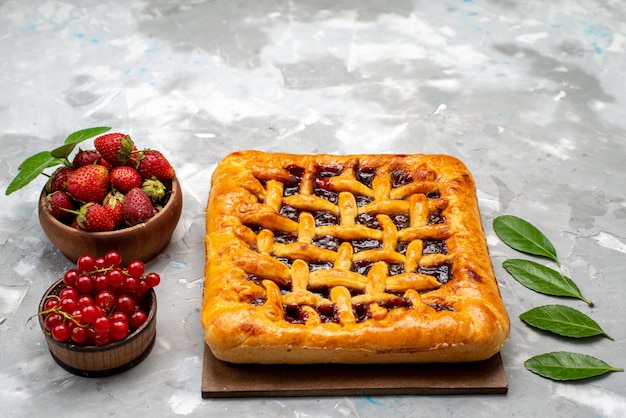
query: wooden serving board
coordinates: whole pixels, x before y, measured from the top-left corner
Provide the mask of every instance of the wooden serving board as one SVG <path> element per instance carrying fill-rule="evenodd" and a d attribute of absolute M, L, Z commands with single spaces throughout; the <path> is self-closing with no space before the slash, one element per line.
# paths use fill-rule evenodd
<path fill-rule="evenodd" d="M 450 364 L 342 365 L 331 364 L 311 365 L 239 365 L 223 362 L 215 358 L 205 343 L 202 380 L 202 398 L 285 397 L 323 396 L 412 395 L 479 394 L 507 394 L 508 385 L 500 354 L 482 362 Z"/>

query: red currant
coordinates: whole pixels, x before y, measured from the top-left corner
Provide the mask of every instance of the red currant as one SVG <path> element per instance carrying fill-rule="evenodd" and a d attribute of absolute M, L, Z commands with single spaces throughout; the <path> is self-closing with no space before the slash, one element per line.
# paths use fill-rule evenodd
<path fill-rule="evenodd" d="M 106 266 L 105 258 L 103 257 L 96 257 L 94 260 L 94 269 L 97 270 L 101 270 L 108 266 Z"/>
<path fill-rule="evenodd" d="M 58 324 L 60 325 L 56 325 L 51 331 L 51 334 L 53 338 L 57 341 L 62 342 L 66 341 L 69 337 L 70 335 L 70 331 L 67 325 L 63 324 Z"/>
<path fill-rule="evenodd" d="M 76 280 L 76 289 L 81 293 L 89 293 L 92 291 L 94 284 L 92 279 L 90 275 L 86 274 L 80 274 Z"/>
<path fill-rule="evenodd" d="M 79 292 L 74 288 L 65 288 L 60 291 L 58 295 L 60 299 L 68 298 L 77 299 L 79 296 Z"/>
<path fill-rule="evenodd" d="M 147 319 L 147 315 L 143 310 L 137 309 L 130 316 L 129 321 L 129 325 L 134 329 L 136 329 L 143 325 Z"/>
<path fill-rule="evenodd" d="M 139 286 L 138 279 L 132 276 L 129 276 L 125 278 L 125 282 L 123 286 L 126 291 L 130 293 L 134 292 L 138 287 Z"/>
<path fill-rule="evenodd" d="M 44 320 L 44 327 L 46 331 L 51 332 L 54 327 L 58 325 L 63 324 L 65 320 L 64 316 L 58 313 L 54 312 L 47 314 Z"/>
<path fill-rule="evenodd" d="M 93 328 L 96 333 L 96 334 L 100 334 L 107 333 L 110 327 L 110 321 L 108 317 L 104 316 L 100 316 L 95 319 L 95 320 L 92 325 Z"/>
<path fill-rule="evenodd" d="M 128 265 L 126 269 L 127 269 L 128 274 L 136 278 L 143 276 L 145 270 L 145 266 L 143 262 L 139 260 L 132 260 Z"/>
<path fill-rule="evenodd" d="M 99 333 L 96 331 L 93 337 L 93 341 L 96 346 L 103 346 L 108 344 L 111 342 L 111 338 L 108 332 Z"/>
<path fill-rule="evenodd" d="M 117 311 L 112 314 L 111 315 L 109 319 L 112 321 L 122 321 L 129 322 L 129 317 L 126 313 L 119 311 Z"/>
<path fill-rule="evenodd" d="M 113 268 L 113 269 L 109 271 L 106 273 L 108 282 L 110 287 L 113 288 L 118 288 L 122 286 L 125 280 L 125 276 L 121 268 Z"/>
<path fill-rule="evenodd" d="M 109 311 L 115 306 L 116 300 L 114 293 L 108 290 L 102 290 L 96 294 L 95 299 L 95 304 L 101 308 L 105 311 Z"/>
<path fill-rule="evenodd" d="M 127 336 L 129 331 L 129 327 L 128 322 L 120 320 L 111 322 L 110 335 L 113 340 L 118 341 L 123 339 Z"/>
<path fill-rule="evenodd" d="M 122 258 L 122 254 L 117 251 L 110 251 L 105 254 L 104 258 L 105 264 L 108 267 L 117 267 L 121 264 Z"/>
<path fill-rule="evenodd" d="M 75 343 L 78 344 L 83 344 L 87 341 L 89 336 L 87 327 L 81 327 L 77 326 L 73 328 L 72 329 L 70 335 L 71 340 Z"/>
<path fill-rule="evenodd" d="M 152 272 L 147 275 L 145 279 L 149 287 L 153 288 L 159 285 L 160 281 L 160 276 L 158 273 Z"/>
<path fill-rule="evenodd" d="M 95 258 L 93 255 L 89 254 L 85 254 L 80 256 L 77 260 L 76 266 L 79 271 L 84 272 L 91 272 L 95 270 Z"/>
<path fill-rule="evenodd" d="M 127 314 L 129 314 L 133 312 L 135 308 L 135 299 L 128 295 L 121 295 L 117 298 L 117 302 L 116 306 L 117 310 L 123 312 Z"/>
<path fill-rule="evenodd" d="M 101 316 L 98 310 L 95 305 L 86 305 L 81 308 L 81 318 L 83 322 L 87 324 L 91 324 L 100 316 Z"/>
<path fill-rule="evenodd" d="M 135 294 L 139 296 L 140 295 L 144 295 L 149 289 L 150 288 L 146 280 L 142 279 L 141 279 L 139 280 L 138 281 L 138 285 L 136 291 L 135 289 Z"/>
<path fill-rule="evenodd" d="M 82 307 L 91 305 L 95 305 L 95 300 L 91 295 L 85 294 L 81 294 L 77 300 L 78 306 L 82 308 Z"/>
<path fill-rule="evenodd" d="M 47 311 L 52 309 L 58 306 L 60 302 L 60 299 L 55 297 L 49 297 L 44 304 L 44 310 Z"/>
<path fill-rule="evenodd" d="M 72 313 L 78 306 L 77 300 L 73 298 L 69 297 L 65 297 L 60 300 L 59 308 L 64 312 L 68 313 Z"/>
<path fill-rule="evenodd" d="M 94 277 L 94 290 L 97 291 L 108 289 L 109 284 L 108 283 L 108 278 L 106 274 L 96 274 Z"/>
<path fill-rule="evenodd" d="M 75 284 L 76 280 L 80 273 L 77 269 L 70 269 L 64 274 L 63 281 L 65 285 L 69 287 L 73 287 Z"/>

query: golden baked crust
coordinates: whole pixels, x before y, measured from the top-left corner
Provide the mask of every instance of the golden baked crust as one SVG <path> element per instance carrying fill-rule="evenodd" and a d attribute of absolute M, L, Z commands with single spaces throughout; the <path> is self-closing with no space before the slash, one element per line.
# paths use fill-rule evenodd
<path fill-rule="evenodd" d="M 478 361 L 490 358 L 502 348 L 509 334 L 509 320 L 494 276 L 478 208 L 473 178 L 461 161 L 446 155 L 302 155 L 243 151 L 230 154 L 215 168 L 206 214 L 206 266 L 201 320 L 209 347 L 218 359 L 235 363 L 397 363 Z"/>

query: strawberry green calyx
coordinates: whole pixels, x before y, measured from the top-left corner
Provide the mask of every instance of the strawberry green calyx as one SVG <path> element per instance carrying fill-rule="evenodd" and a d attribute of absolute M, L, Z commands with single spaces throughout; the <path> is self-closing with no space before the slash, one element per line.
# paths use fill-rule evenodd
<path fill-rule="evenodd" d="M 149 196 L 151 200 L 155 203 L 159 202 L 163 200 L 167 192 L 165 185 L 160 181 L 154 177 L 144 181 L 142 185 L 142 190 Z"/>

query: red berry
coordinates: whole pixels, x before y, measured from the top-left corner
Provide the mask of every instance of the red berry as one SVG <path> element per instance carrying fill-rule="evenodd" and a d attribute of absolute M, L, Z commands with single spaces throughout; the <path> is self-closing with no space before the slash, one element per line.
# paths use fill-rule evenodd
<path fill-rule="evenodd" d="M 134 292 L 138 289 L 139 285 L 139 280 L 136 278 L 132 276 L 127 276 L 125 280 L 125 282 L 123 286 L 126 291 L 130 293 Z"/>
<path fill-rule="evenodd" d="M 144 151 L 140 158 L 138 170 L 143 179 L 148 179 L 155 178 L 162 181 L 165 180 L 171 180 L 175 175 L 175 171 L 167 159 L 163 155 L 161 152 L 154 150 Z"/>
<path fill-rule="evenodd" d="M 82 344 L 86 343 L 89 337 L 88 330 L 88 329 L 84 327 L 77 326 L 72 328 L 70 334 L 70 338 L 74 343 L 78 344 Z"/>
<path fill-rule="evenodd" d="M 125 194 L 133 188 L 142 186 L 142 178 L 137 170 L 129 166 L 124 166 L 113 167 L 110 173 L 110 181 L 112 186 L 121 193 Z"/>
<path fill-rule="evenodd" d="M 111 338 L 109 332 L 107 331 L 108 332 L 98 333 L 94 333 L 93 337 L 93 341 L 96 346 L 103 346 L 108 344 L 111 342 Z"/>
<path fill-rule="evenodd" d="M 69 176 L 75 169 L 68 167 L 62 167 L 58 169 L 51 175 L 49 180 L 46 185 L 46 193 L 52 193 L 56 191 L 66 191 L 65 184 Z"/>
<path fill-rule="evenodd" d="M 73 298 L 69 297 L 65 297 L 60 300 L 59 308 L 64 312 L 68 313 L 72 313 L 78 306 L 77 300 Z"/>
<path fill-rule="evenodd" d="M 97 151 L 99 152 L 103 159 L 113 166 L 117 166 L 124 165 L 129 159 L 134 147 L 134 144 L 130 136 L 120 133 L 110 133 L 97 137 L 94 141 L 94 145 Z"/>
<path fill-rule="evenodd" d="M 109 318 L 112 321 L 118 321 L 118 320 L 122 321 L 129 322 L 129 316 L 125 313 L 121 311 L 117 311 L 113 313 L 112 313 Z"/>
<path fill-rule="evenodd" d="M 108 278 L 106 274 L 96 274 L 94 278 L 94 290 L 98 292 L 102 290 L 108 289 L 109 285 L 108 280 Z"/>
<path fill-rule="evenodd" d="M 110 327 L 110 321 L 108 317 L 106 316 L 98 316 L 93 322 L 92 326 L 96 334 L 103 334 L 108 332 Z"/>
<path fill-rule="evenodd" d="M 155 213 L 155 211 L 150 198 L 141 188 L 133 188 L 127 193 L 122 206 L 122 216 L 125 223 L 130 226 L 136 225 L 144 222 L 151 218 Z"/>
<path fill-rule="evenodd" d="M 65 320 L 64 316 L 58 313 L 54 312 L 47 314 L 44 320 L 44 327 L 46 331 L 51 332 L 54 327 L 58 325 L 63 324 Z"/>
<path fill-rule="evenodd" d="M 60 299 L 53 297 L 51 297 L 47 299 L 44 304 L 44 310 L 47 311 L 48 311 L 58 306 L 60 302 Z"/>
<path fill-rule="evenodd" d="M 112 291 L 106 290 L 102 290 L 96 294 L 95 299 L 95 304 L 100 307 L 105 311 L 109 311 L 114 307 L 116 302 L 116 298 Z"/>
<path fill-rule="evenodd" d="M 125 275 L 121 268 L 114 268 L 106 273 L 108 282 L 110 287 L 115 289 L 120 287 L 124 284 L 125 280 Z"/>
<path fill-rule="evenodd" d="M 115 224 L 108 209 L 97 203 L 90 202 L 82 206 L 76 219 L 79 229 L 90 232 L 101 232 L 110 231 L 115 228 Z"/>
<path fill-rule="evenodd" d="M 94 286 L 94 284 L 91 276 L 87 274 L 83 274 L 78 277 L 76 281 L 76 289 L 81 293 L 87 293 L 91 292 Z"/>
<path fill-rule="evenodd" d="M 105 254 L 105 263 L 107 267 L 117 267 L 121 264 L 122 258 L 122 254 L 117 251 L 110 251 Z"/>
<path fill-rule="evenodd" d="M 112 340 L 117 341 L 124 339 L 128 334 L 129 330 L 129 326 L 128 322 L 120 320 L 116 320 L 111 323 L 111 327 L 109 332 Z"/>
<path fill-rule="evenodd" d="M 95 305 L 86 305 L 81 308 L 81 315 L 82 321 L 83 321 L 88 324 L 92 324 L 99 316 L 99 313 Z"/>
<path fill-rule="evenodd" d="M 123 218 L 123 203 L 125 199 L 125 195 L 118 191 L 111 192 L 106 195 L 103 202 L 103 206 L 108 210 L 115 226 L 116 227 L 122 224 Z"/>
<path fill-rule="evenodd" d="M 72 287 L 75 286 L 76 280 L 80 273 L 77 269 L 69 269 L 64 275 L 63 280 L 64 284 L 68 287 Z"/>
<path fill-rule="evenodd" d="M 153 288 L 160 284 L 160 275 L 154 272 L 152 272 L 147 275 L 145 279 L 149 287 Z"/>
<path fill-rule="evenodd" d="M 95 270 L 95 258 L 93 255 L 89 254 L 83 254 L 77 259 L 76 266 L 78 270 L 85 273 L 87 272 L 91 272 Z"/>
<path fill-rule="evenodd" d="M 136 329 L 143 325 L 147 319 L 147 315 L 143 310 L 137 309 L 130 315 L 129 322 L 130 326 L 134 329 Z"/>
<path fill-rule="evenodd" d="M 143 276 L 145 269 L 145 265 L 142 261 L 138 260 L 133 260 L 128 264 L 127 269 L 128 273 L 133 277 L 138 278 L 142 276 Z"/>
<path fill-rule="evenodd" d="M 109 173 L 107 169 L 100 165 L 88 165 L 76 169 L 68 178 L 66 182 L 66 190 L 74 199 L 85 203 L 90 202 L 101 203 L 109 190 Z"/>
<path fill-rule="evenodd" d="M 55 218 L 62 222 L 67 222 L 75 216 L 74 212 L 77 205 L 75 200 L 67 193 L 63 191 L 55 191 L 45 196 L 45 209 Z"/>
<path fill-rule="evenodd" d="M 94 298 L 90 295 L 87 294 L 83 294 L 78 297 L 77 302 L 79 307 L 90 306 L 95 306 L 95 302 Z"/>
<path fill-rule="evenodd" d="M 64 324 L 58 324 L 60 325 L 56 325 L 51 331 L 51 334 L 53 338 L 57 341 L 62 342 L 67 341 L 67 340 L 70 336 L 70 330 L 68 326 Z"/>
<path fill-rule="evenodd" d="M 120 295 L 117 299 L 116 307 L 118 311 L 123 312 L 127 314 L 129 314 L 133 312 L 135 308 L 135 302 L 134 298 L 128 295 Z"/>
<path fill-rule="evenodd" d="M 75 169 L 79 168 L 83 166 L 96 164 L 101 155 L 95 150 L 85 150 L 79 149 L 72 162 L 72 167 Z"/>
<path fill-rule="evenodd" d="M 78 291 L 74 288 L 70 288 L 66 287 L 61 290 L 58 295 L 60 299 L 70 298 L 72 299 L 76 299 L 80 296 Z"/>
<path fill-rule="evenodd" d="M 96 270 L 100 270 L 105 268 L 106 266 L 104 257 L 96 257 L 94 260 L 94 269 Z"/>

